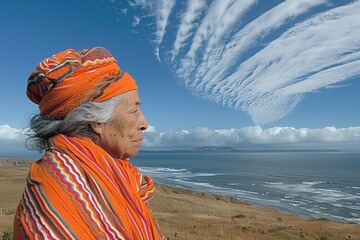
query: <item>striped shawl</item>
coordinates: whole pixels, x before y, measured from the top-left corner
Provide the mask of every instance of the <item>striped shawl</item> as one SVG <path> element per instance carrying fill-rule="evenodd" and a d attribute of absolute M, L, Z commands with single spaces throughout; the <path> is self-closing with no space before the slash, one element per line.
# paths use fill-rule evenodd
<path fill-rule="evenodd" d="M 41 159 L 32 164 L 27 180 L 27 185 L 16 213 L 14 221 L 13 239 L 132 239 L 137 240 L 164 239 L 154 218 L 148 206 L 148 202 L 154 196 L 154 185 L 150 177 L 143 177 L 138 169 L 130 164 L 129 160 L 114 159 L 102 149 L 90 140 L 83 138 L 68 137 L 60 134 L 49 139 L 50 148 Z"/>

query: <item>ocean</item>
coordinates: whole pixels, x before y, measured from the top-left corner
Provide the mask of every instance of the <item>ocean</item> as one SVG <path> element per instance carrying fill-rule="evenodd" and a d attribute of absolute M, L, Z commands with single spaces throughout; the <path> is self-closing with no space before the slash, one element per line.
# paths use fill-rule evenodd
<path fill-rule="evenodd" d="M 230 195 L 250 204 L 258 205 L 309 218 L 325 218 L 347 222 L 360 223 L 360 153 L 326 152 L 238 153 L 158 153 L 141 152 L 130 161 L 139 168 L 144 175 L 149 175 L 156 181 L 164 184 L 214 193 Z"/>

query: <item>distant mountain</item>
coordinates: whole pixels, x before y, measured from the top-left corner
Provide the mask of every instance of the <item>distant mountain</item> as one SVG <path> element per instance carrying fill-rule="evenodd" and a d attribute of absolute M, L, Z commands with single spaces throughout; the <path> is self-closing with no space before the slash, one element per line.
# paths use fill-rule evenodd
<path fill-rule="evenodd" d="M 204 147 L 200 147 L 194 148 L 195 151 L 212 152 L 233 152 L 238 151 L 234 148 L 230 147 L 223 147 L 207 146 L 202 146 Z"/>

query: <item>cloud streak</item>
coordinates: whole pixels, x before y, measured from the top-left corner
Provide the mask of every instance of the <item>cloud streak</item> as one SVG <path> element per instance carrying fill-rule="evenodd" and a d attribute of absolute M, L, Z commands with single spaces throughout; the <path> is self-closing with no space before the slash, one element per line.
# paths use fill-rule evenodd
<path fill-rule="evenodd" d="M 154 1 L 148 0 L 136 0 L 132 1 L 128 1 L 130 6 L 134 8 L 140 7 L 149 10 L 151 14 L 155 17 L 156 21 L 156 25 L 155 40 L 155 46 L 154 53 L 157 59 L 161 62 L 160 55 L 160 46 L 163 40 L 167 28 L 170 15 L 175 5 L 176 1 L 174 0 L 158 0 Z M 136 24 L 140 22 L 139 17 L 136 21 Z"/>
<path fill-rule="evenodd" d="M 198 19 L 203 9 L 206 5 L 206 1 L 204 0 L 190 0 L 187 5 L 187 9 L 186 10 L 182 15 L 174 43 L 174 45 L 172 51 L 172 61 L 174 61 L 175 57 L 178 55 L 179 51 L 184 45 L 186 40 L 191 36 L 191 32 L 195 27 L 194 21 Z"/>
<path fill-rule="evenodd" d="M 151 8 L 154 13 L 156 25 L 154 50 L 157 58 L 167 58 L 175 74 L 193 94 L 248 113 L 256 124 L 263 124 L 275 121 L 288 115 L 301 101 L 309 93 L 338 85 L 344 81 L 360 75 L 360 16 L 360 1 L 345 1 L 341 2 L 322 0 L 312 0 L 284 1 L 277 5 L 263 7 L 263 2 L 252 0 L 242 1 L 230 0 L 198 1 L 190 0 L 183 4 L 173 1 L 163 1 L 142 0 L 142 6 L 158 6 Z M 164 31 L 170 27 L 176 31 Z"/>

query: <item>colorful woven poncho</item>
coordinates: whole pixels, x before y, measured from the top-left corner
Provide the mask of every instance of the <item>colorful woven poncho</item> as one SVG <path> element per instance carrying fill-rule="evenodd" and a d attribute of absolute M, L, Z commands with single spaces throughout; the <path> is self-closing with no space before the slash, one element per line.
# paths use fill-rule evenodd
<path fill-rule="evenodd" d="M 148 176 L 143 178 L 139 170 L 130 164 L 129 160 L 114 159 L 101 148 L 90 140 L 85 138 L 68 137 L 60 134 L 49 139 L 48 142 L 50 147 L 39 161 L 32 164 L 27 180 L 27 185 L 15 216 L 13 238 L 18 239 L 130 239 L 138 240 L 164 239 L 154 218 L 148 206 L 149 201 L 154 195 L 154 185 L 152 181 Z"/>

